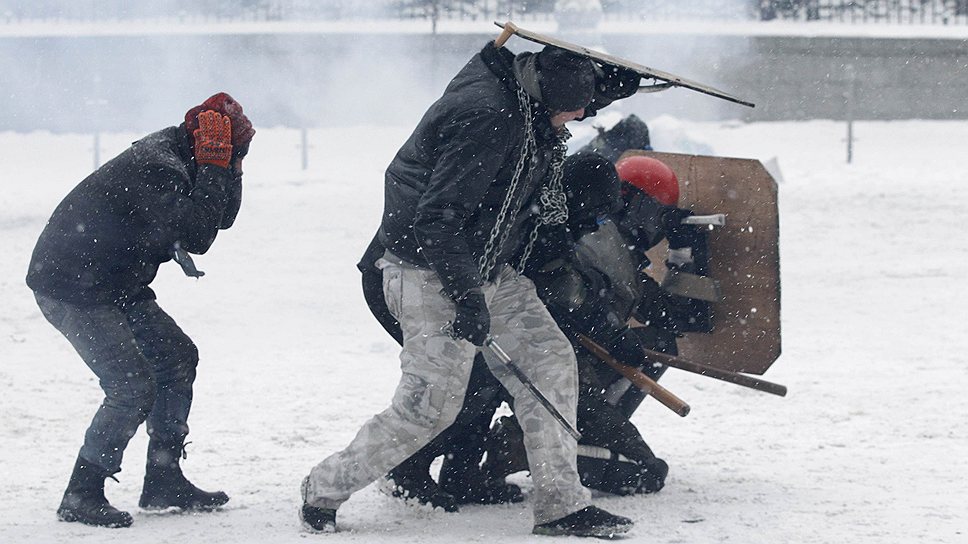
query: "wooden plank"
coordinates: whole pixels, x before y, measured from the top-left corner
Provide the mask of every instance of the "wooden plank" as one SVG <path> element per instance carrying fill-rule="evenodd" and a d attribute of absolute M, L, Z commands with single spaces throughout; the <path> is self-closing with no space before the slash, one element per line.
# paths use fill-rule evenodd
<path fill-rule="evenodd" d="M 685 88 L 749 107 L 756 107 L 753 103 L 739 98 L 710 86 L 681 77 L 671 73 L 649 67 L 618 57 L 594 50 L 556 38 L 524 29 L 510 22 L 502 23 L 494 23 L 504 31 L 494 43 L 500 47 L 508 38 L 508 28 L 515 35 L 527 40 L 544 45 L 549 45 L 570 51 L 576 54 L 590 58 L 602 64 L 628 69 L 637 72 L 644 78 L 662 81 L 672 86 Z M 645 92 L 654 92 L 657 88 L 650 86 L 646 86 L 642 88 Z"/>

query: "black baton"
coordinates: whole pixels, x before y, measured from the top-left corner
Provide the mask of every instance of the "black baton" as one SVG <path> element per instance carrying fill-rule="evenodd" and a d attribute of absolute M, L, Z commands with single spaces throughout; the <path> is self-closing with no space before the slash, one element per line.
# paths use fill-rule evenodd
<path fill-rule="evenodd" d="M 539 402 L 568 433 L 577 441 L 581 440 L 582 436 L 560 413 L 540 391 L 536 386 L 518 366 L 513 362 L 509 356 L 495 341 L 489 334 L 483 345 L 503 364 L 511 371 L 514 375 L 533 395 Z"/>
<path fill-rule="evenodd" d="M 495 341 L 492 336 L 488 335 L 485 340 L 482 347 L 487 348 L 532 394 L 549 413 L 577 442 L 582 436 L 561 414 L 530 380 L 524 372 L 512 361 L 510 357 Z M 448 323 L 442 327 L 441 331 L 454 339 L 458 339 L 454 332 L 452 323 Z"/>

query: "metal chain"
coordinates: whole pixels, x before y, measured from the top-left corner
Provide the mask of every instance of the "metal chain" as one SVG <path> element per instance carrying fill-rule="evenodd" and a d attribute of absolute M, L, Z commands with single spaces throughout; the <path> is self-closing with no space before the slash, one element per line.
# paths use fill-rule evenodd
<path fill-rule="evenodd" d="M 517 266 L 517 273 L 522 274 L 538 237 L 539 228 L 544 225 L 557 225 L 564 224 L 568 219 L 567 197 L 562 185 L 563 173 L 563 165 L 567 149 L 566 143 L 571 135 L 567 129 L 563 127 L 559 130 L 557 142 L 554 147 L 550 165 L 551 173 L 549 180 L 541 189 L 539 194 L 540 214 L 535 220 L 528 241 Z"/>
<path fill-rule="evenodd" d="M 496 265 L 497 259 L 511 231 L 524 195 L 515 195 L 526 165 L 528 165 L 528 174 L 526 178 L 530 179 L 534 164 L 533 159 L 537 146 L 532 121 L 532 111 L 530 98 L 521 86 L 517 85 L 516 92 L 521 112 L 524 118 L 524 141 L 506 196 L 479 261 L 479 271 L 482 281 L 486 281 Z M 509 219 L 508 215 L 509 209 L 511 213 Z"/>

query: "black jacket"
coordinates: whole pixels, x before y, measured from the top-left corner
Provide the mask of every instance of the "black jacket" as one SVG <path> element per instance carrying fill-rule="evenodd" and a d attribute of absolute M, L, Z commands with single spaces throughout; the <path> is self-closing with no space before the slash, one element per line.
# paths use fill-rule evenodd
<path fill-rule="evenodd" d="M 481 284 L 478 264 L 507 193 L 523 145 L 524 121 L 516 95 L 511 53 L 504 48 L 496 49 L 489 43 L 465 65 L 423 117 L 410 137 L 398 152 L 386 171 L 385 206 L 379 237 L 380 243 L 398 257 L 412 264 L 433 269 L 440 278 L 448 295 L 455 297 Z M 547 110 L 533 102 L 533 123 L 537 144 L 531 175 L 523 174 L 519 182 L 519 211 L 507 242 L 497 260 L 495 272 L 510 261 L 530 226 L 530 202 L 546 173 L 556 138 Z"/>
<path fill-rule="evenodd" d="M 658 327 L 675 332 L 678 328 L 678 315 L 673 316 L 670 306 L 673 295 L 665 292 L 644 271 L 650 262 L 645 252 L 662 240 L 665 235 L 661 219 L 662 206 L 643 193 L 626 195 L 624 209 L 610 215 L 610 219 L 594 231 L 579 235 L 578 241 L 568 244 L 570 237 L 566 229 L 558 227 L 541 231 L 534 254 L 525 273 L 535 284 L 539 295 L 563 331 L 571 337 L 578 333 L 586 334 L 601 344 L 608 345 L 625 332 L 629 318 L 633 315 Z"/>
<path fill-rule="evenodd" d="M 26 280 L 29 287 L 40 294 L 79 305 L 103 304 L 155 298 L 148 284 L 154 279 L 159 264 L 169 260 L 176 242 L 188 252 L 199 254 L 208 250 L 219 228 L 228 228 L 233 223 L 241 202 L 241 180 L 234 177 L 231 170 L 211 165 L 196 166 L 184 126 L 167 128 L 147 136 L 95 171 L 74 188 L 56 208 L 35 246 Z"/>

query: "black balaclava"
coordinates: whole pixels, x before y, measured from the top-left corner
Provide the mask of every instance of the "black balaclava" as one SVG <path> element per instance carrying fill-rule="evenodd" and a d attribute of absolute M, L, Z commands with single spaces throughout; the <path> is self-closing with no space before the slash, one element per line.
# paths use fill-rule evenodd
<path fill-rule="evenodd" d="M 601 216 L 617 213 L 622 207 L 620 192 L 621 183 L 613 163 L 598 154 L 582 152 L 569 156 L 564 162 L 562 184 L 566 194 L 569 213 L 568 225 L 570 229 L 582 232 L 594 231 Z"/>

